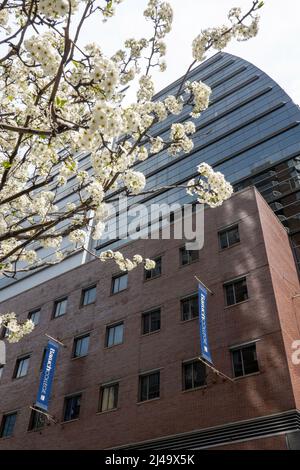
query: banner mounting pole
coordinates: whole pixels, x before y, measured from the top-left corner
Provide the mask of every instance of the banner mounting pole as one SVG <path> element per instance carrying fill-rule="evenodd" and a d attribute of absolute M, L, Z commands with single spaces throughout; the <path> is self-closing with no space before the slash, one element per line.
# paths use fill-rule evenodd
<path fill-rule="evenodd" d="M 194 276 L 197 281 L 203 286 L 204 286 L 211 295 L 214 295 L 214 292 L 209 289 L 201 280 L 200 282 L 200 280 L 196 275 Z"/>
<path fill-rule="evenodd" d="M 45 332 L 45 336 L 57 343 L 61 345 L 62 347 L 66 348 L 67 346 L 58 340 L 54 338 L 46 333 Z"/>
<path fill-rule="evenodd" d="M 236 383 L 235 380 L 234 380 L 221 372 L 211 365 L 204 360 L 200 357 L 198 357 L 199 361 L 200 361 L 213 370 L 213 372 L 220 376 L 221 376 L 230 381 L 233 383 Z"/>

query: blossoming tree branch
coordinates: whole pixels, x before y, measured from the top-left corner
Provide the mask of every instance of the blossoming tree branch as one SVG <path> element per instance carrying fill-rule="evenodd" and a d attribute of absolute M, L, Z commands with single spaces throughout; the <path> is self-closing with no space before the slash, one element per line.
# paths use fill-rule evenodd
<path fill-rule="evenodd" d="M 67 254 L 62 248 L 62 241 L 67 237 L 76 249 L 84 244 L 88 227 L 92 226 L 92 238 L 101 239 L 107 215 L 107 195 L 115 189 L 131 197 L 147 190 L 145 175 L 134 169 L 137 162 L 158 157 L 159 152 L 166 151 L 173 157 L 182 152 L 189 153 L 193 147 L 192 135 L 195 131 L 201 112 L 208 107 L 211 89 L 200 81 L 186 81 L 191 68 L 205 59 L 206 54 L 210 49 L 221 50 L 234 38 L 241 41 L 254 37 L 258 30 L 257 10 L 264 4 L 258 0 L 253 1 L 246 13 L 235 7 L 228 13 L 228 24 L 201 31 L 192 44 L 192 62 L 175 94 L 160 100 L 153 100 L 155 89 L 151 73 L 156 69 L 165 70 L 166 45 L 164 39 L 171 29 L 173 16 L 171 4 L 160 0 L 149 0 L 144 16 L 153 26 L 152 37 L 126 40 L 124 46 L 109 58 L 105 53 L 105 44 L 90 43 L 82 46 L 81 34 L 85 24 L 95 15 L 102 16 L 104 21 L 109 21 L 122 0 L 0 0 L 0 269 L 3 276 L 14 276 L 18 270 L 30 270 L 40 268 L 46 262 L 38 259 L 37 248 L 42 247 L 54 249 L 53 259 L 47 264 L 60 262 Z M 187 192 L 212 207 L 219 205 L 232 194 L 232 189 L 221 174 L 203 162 L 198 167 L 198 176 L 187 184 Z M 34 328 L 31 320 L 19 325 L 15 313 L 0 315 L 0 323 L 7 328 L 9 342 L 17 341 Z M 125 259 L 121 253 L 108 250 L 98 257 L 102 262 L 113 258 L 122 270 L 130 270 L 142 263 L 147 270 L 153 268 L 153 262 L 138 255 L 131 260 Z M 70 177 L 76 182 L 72 190 L 76 195 L 75 201 L 63 205 L 59 203 L 59 196 Z M 166 120 L 173 114 L 167 141 L 153 135 L 153 126 Z M 81 170 L 77 156 L 84 152 L 89 156 L 92 172 Z M 130 86 L 138 84 L 135 103 L 123 105 Z M 185 105 L 190 105 L 190 120 L 183 123 L 175 122 Z"/>

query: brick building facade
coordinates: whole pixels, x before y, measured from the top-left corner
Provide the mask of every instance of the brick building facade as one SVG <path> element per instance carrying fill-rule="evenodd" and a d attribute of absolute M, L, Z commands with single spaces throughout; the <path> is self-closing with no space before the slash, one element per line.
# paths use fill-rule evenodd
<path fill-rule="evenodd" d="M 16 311 L 21 321 L 34 313 L 38 322 L 34 332 L 19 343 L 7 346 L 7 363 L 1 370 L 0 389 L 1 449 L 65 449 L 156 448 L 284 449 L 299 447 L 300 415 L 300 366 L 292 363 L 292 342 L 300 339 L 300 287 L 294 260 L 286 231 L 259 193 L 252 187 L 234 194 L 221 208 L 205 210 L 205 244 L 198 257 L 184 252 L 182 240 L 139 240 L 126 245 L 122 251 L 131 256 L 137 253 L 162 262 L 147 280 L 141 266 L 121 279 L 115 264 L 102 264 L 96 260 L 87 263 L 20 294 L 2 303 L 1 312 Z M 44 349 L 47 343 L 46 333 L 62 342 L 66 346 L 60 348 L 49 410 L 55 422 L 42 423 L 33 416 L 31 408 L 36 398 Z M 199 328 L 195 306 L 197 287 L 196 274 L 213 292 L 208 301 L 208 330 L 212 355 L 216 368 L 234 380 L 224 380 L 199 362 Z"/>

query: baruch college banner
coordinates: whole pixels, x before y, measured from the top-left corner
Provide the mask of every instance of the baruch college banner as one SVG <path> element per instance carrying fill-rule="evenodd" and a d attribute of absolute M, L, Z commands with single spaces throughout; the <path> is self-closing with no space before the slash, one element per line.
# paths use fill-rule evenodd
<path fill-rule="evenodd" d="M 198 295 L 199 315 L 200 335 L 200 339 L 201 357 L 212 364 L 214 364 L 212 360 L 208 341 L 207 328 L 207 289 L 199 283 L 198 286 Z"/>
<path fill-rule="evenodd" d="M 35 405 L 47 411 L 51 392 L 55 369 L 57 356 L 58 352 L 58 345 L 52 341 L 48 341 L 48 343 L 45 355 L 40 382 L 37 400 Z"/>

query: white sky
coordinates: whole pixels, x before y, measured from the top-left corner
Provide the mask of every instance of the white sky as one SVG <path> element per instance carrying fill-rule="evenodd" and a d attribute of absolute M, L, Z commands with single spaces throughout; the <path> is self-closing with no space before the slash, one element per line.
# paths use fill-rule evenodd
<path fill-rule="evenodd" d="M 297 104 L 300 104 L 300 0 L 265 0 L 265 5 L 260 11 L 261 19 L 260 34 L 255 38 L 243 43 L 232 42 L 225 51 L 241 56 L 262 69 L 281 85 Z M 246 12 L 252 4 L 252 0 L 168 0 L 174 11 L 174 19 L 172 32 L 168 35 L 166 40 L 168 48 L 167 59 L 168 68 L 165 73 L 156 72 L 155 76 L 156 92 L 183 74 L 192 60 L 191 51 L 191 45 L 193 38 L 197 36 L 202 28 L 219 25 L 226 21 L 226 16 L 229 9 L 234 6 L 241 6 Z M 121 48 L 125 39 L 131 37 L 138 39 L 142 37 L 149 37 L 151 31 L 142 14 L 148 0 L 124 0 L 117 8 L 116 16 L 104 24 L 97 15 L 91 20 L 83 32 L 83 43 L 94 41 L 102 45 L 103 52 L 107 55 L 112 55 L 117 49 Z"/>

